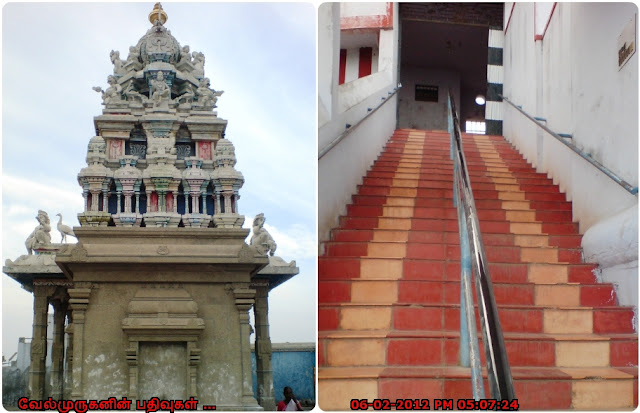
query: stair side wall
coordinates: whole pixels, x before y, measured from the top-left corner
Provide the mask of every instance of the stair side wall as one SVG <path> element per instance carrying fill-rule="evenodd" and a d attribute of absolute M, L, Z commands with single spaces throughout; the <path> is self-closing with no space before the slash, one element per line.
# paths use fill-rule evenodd
<path fill-rule="evenodd" d="M 635 187 L 638 182 L 638 53 L 634 54 L 624 65 L 619 66 L 619 42 L 626 27 L 637 18 L 637 6 L 631 3 L 557 3 L 550 16 L 539 12 L 533 3 L 509 3 L 504 6 L 507 13 L 504 46 L 504 95 L 531 115 L 545 118 L 547 127 L 556 132 L 572 134 L 575 145 Z M 638 305 L 637 220 L 611 218 L 631 209 L 637 210 L 638 198 L 628 192 L 510 106 L 504 103 L 504 135 L 539 172 L 547 173 L 572 202 L 573 220 L 579 223 L 580 231 L 589 242 L 584 245 L 586 256 L 599 262 L 602 280 L 617 282 L 622 303 Z M 606 251 L 611 242 L 622 249 L 615 260 L 606 260 Z M 636 242 L 624 242 L 618 235 L 627 232 Z M 535 22 L 542 18 L 548 18 L 547 26 Z"/>
<path fill-rule="evenodd" d="M 378 73 L 338 86 L 337 67 L 339 63 L 340 41 L 340 26 L 337 22 L 336 14 L 341 12 L 337 6 L 322 5 L 319 12 L 319 27 L 318 44 L 320 68 L 318 73 L 322 72 L 322 62 L 333 62 L 331 67 L 324 68 L 334 76 L 320 76 L 319 81 L 319 115 L 318 152 L 322 151 L 347 129 L 346 125 L 354 126 L 369 113 L 369 108 L 376 108 L 382 100 L 389 100 L 358 126 L 318 161 L 318 226 L 319 246 L 329 238 L 331 228 L 338 227 L 338 218 L 346 213 L 346 208 L 367 170 L 372 164 L 395 129 L 397 112 L 397 93 L 390 98 L 388 94 L 396 88 L 398 80 L 398 4 L 393 2 L 393 29 L 382 28 L 379 33 L 379 62 Z"/>

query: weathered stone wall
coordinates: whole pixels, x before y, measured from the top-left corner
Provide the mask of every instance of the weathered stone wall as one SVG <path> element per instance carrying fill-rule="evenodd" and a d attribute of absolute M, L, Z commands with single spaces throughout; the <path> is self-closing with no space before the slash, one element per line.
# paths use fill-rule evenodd
<path fill-rule="evenodd" d="M 186 379 L 188 374 L 186 361 L 187 353 L 187 348 L 186 343 L 160 342 L 161 343 L 145 342 L 140 344 L 139 383 L 139 398 L 143 400 L 148 400 L 154 397 L 158 397 L 162 400 L 187 400 L 187 384 Z"/>
<path fill-rule="evenodd" d="M 202 351 L 201 361 L 198 370 L 198 397 L 202 404 L 214 404 L 222 406 L 237 405 L 241 404 L 242 390 L 242 375 L 240 337 L 239 317 L 231 291 L 225 291 L 225 284 L 204 285 L 200 284 L 191 284 L 183 286 L 198 305 L 199 311 L 198 315 L 205 321 L 205 327 L 199 339 L 198 345 Z"/>
<path fill-rule="evenodd" d="M 85 392 L 82 398 L 100 400 L 110 397 L 123 397 L 129 393 L 129 367 L 126 360 L 125 350 L 130 346 L 127 334 L 123 331 L 122 322 L 128 315 L 128 305 L 140 288 L 166 288 L 170 285 L 175 288 L 176 284 L 158 284 L 151 286 L 145 283 L 106 283 L 94 284 L 86 314 L 85 327 L 83 381 Z M 201 361 L 198 367 L 197 385 L 199 404 L 241 405 L 242 387 L 240 333 L 238 314 L 232 292 L 226 289 L 224 283 L 211 284 L 183 284 L 179 286 L 189 293 L 198 306 L 198 316 L 204 320 L 205 326 L 196 345 L 201 351 Z M 179 370 L 177 366 L 169 367 L 167 371 L 153 367 L 153 362 L 149 363 L 148 358 L 173 360 L 180 351 L 186 351 L 186 341 L 171 342 L 170 332 L 153 347 L 144 342 L 140 342 L 139 359 L 139 382 L 138 393 L 140 399 L 166 395 L 166 384 L 171 382 L 173 387 L 179 386 L 179 382 L 186 386 L 186 361 L 183 367 L 185 374 L 184 379 L 176 381 L 176 377 L 168 377 L 170 371 Z M 164 383 L 157 386 L 146 380 L 154 375 L 165 375 L 155 384 Z M 153 274 L 133 271 L 129 276 L 145 278 Z M 172 279 L 179 280 L 181 275 L 173 272 Z M 163 273 L 155 273 L 156 277 L 163 278 Z"/>

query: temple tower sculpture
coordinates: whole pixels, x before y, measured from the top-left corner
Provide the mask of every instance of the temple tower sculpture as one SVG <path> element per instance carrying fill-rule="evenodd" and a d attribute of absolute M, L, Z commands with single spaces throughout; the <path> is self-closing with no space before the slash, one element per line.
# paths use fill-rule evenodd
<path fill-rule="evenodd" d="M 29 282 L 34 291 L 34 341 L 40 336 L 48 302 L 56 307 L 56 394 L 70 399 L 105 400 L 110 397 L 146 400 L 155 397 L 166 400 L 196 398 L 200 405 L 215 405 L 218 410 L 275 410 L 271 363 L 267 297 L 269 290 L 299 273 L 294 261 L 289 264 L 274 256 L 275 242 L 262 226 L 265 217 L 256 217 L 251 245 L 245 242 L 250 230 L 242 228 L 245 217 L 239 214 L 239 191 L 245 179 L 235 168 L 236 158 L 233 143 L 225 138 L 226 120 L 219 118 L 214 110 L 222 91 L 213 90 L 204 70 L 204 55 L 181 46 L 165 26 L 168 17 L 158 2 L 148 18 L 152 26 L 122 60 L 118 51 L 110 52 L 114 72 L 107 75 L 108 88 L 94 87 L 101 95 L 104 107 L 102 114 L 94 118 L 96 136 L 89 140 L 85 167 L 77 174 L 84 200 L 84 211 L 77 215 L 81 226 L 73 228 L 78 244 L 51 244 L 41 229 L 26 247 L 36 250 L 35 257 L 8 261 L 4 271 L 20 282 Z M 34 349 L 32 398 L 46 398 L 41 354 Z M 258 401 L 253 393 L 249 314 L 251 307 L 255 311 Z M 66 316 L 67 347 L 60 344 Z M 28 265 L 45 260 L 49 267 L 39 269 Z M 36 277 L 56 278 L 56 283 L 40 283 Z"/>

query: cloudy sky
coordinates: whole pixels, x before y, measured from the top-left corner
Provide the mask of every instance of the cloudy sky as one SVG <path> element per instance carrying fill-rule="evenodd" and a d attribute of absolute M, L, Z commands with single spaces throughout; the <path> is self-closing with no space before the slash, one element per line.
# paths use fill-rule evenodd
<path fill-rule="evenodd" d="M 226 137 L 234 143 L 238 160 L 236 167 L 246 177 L 239 204 L 247 228 L 257 213 L 263 212 L 268 220 L 266 226 L 278 244 L 277 254 L 286 260 L 296 260 L 301 274 L 271 292 L 269 306 L 272 342 L 313 342 L 316 336 L 316 140 L 315 45 L 316 21 L 314 5 L 304 3 L 163 3 L 169 17 L 166 26 L 181 44 L 206 55 L 205 75 L 210 78 L 212 88 L 226 91 L 218 101 L 218 116 L 229 121 Z M 57 223 L 56 213 L 62 213 L 66 225 L 78 226 L 77 214 L 82 211 L 82 192 L 75 176 L 85 164 L 87 143 L 95 133 L 93 118 L 102 112 L 100 95 L 92 90 L 93 86 L 107 87 L 107 77 L 113 70 L 109 57 L 110 50 L 119 50 L 121 57 L 126 58 L 129 46 L 135 45 L 150 27 L 147 17 L 153 7 L 151 3 L 8 3 L 2 10 L 2 263 L 26 253 L 24 242 L 37 224 L 35 217 L 39 208 L 47 211 L 53 223 Z M 2 274 L 2 353 L 8 358 L 16 351 L 18 338 L 32 336 L 32 296 L 20 288 L 19 284 Z M 52 240 L 59 243 L 60 235 L 52 224 Z"/>

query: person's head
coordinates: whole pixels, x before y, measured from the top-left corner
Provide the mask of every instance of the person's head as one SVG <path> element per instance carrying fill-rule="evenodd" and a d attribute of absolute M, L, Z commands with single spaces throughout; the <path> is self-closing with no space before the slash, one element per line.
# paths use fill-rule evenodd
<path fill-rule="evenodd" d="M 293 398 L 293 392 L 291 388 L 291 387 L 286 386 L 285 388 L 284 386 L 283 394 L 287 402 Z"/>

